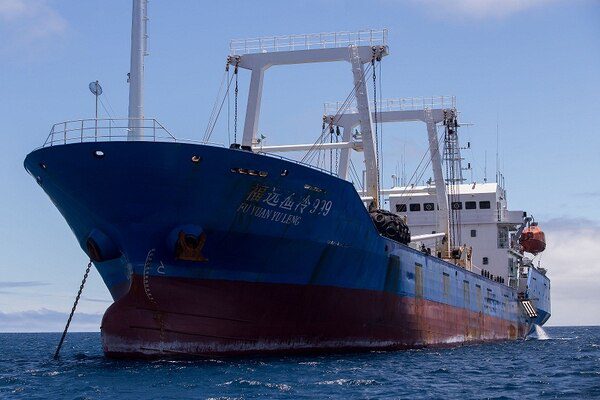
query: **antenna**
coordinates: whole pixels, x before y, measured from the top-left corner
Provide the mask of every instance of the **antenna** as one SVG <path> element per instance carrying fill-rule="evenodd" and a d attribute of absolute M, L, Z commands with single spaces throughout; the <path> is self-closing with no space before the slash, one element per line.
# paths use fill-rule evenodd
<path fill-rule="evenodd" d="M 98 119 L 98 100 L 99 96 L 103 92 L 98 80 L 91 82 L 90 83 L 88 87 L 92 94 L 94 94 L 95 98 L 95 137 L 97 137 Z"/>
<path fill-rule="evenodd" d="M 484 183 L 487 183 L 487 150 L 485 150 L 484 155 Z"/>
<path fill-rule="evenodd" d="M 89 83 L 89 91 L 90 89 L 91 93 L 95 95 L 96 102 L 95 103 L 95 118 L 98 119 L 98 99 L 99 95 L 101 95 L 103 91 L 101 86 L 100 85 L 98 80 Z"/>
<path fill-rule="evenodd" d="M 499 130 L 498 115 L 497 113 L 496 133 L 496 182 L 498 182 L 499 178 Z"/>

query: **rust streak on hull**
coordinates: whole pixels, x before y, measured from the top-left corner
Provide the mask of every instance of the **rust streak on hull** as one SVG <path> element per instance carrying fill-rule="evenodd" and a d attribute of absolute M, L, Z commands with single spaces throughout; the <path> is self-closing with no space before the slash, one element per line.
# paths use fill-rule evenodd
<path fill-rule="evenodd" d="M 150 357 L 171 356 L 179 354 L 193 356 L 313 352 L 332 352 L 374 349 L 398 349 L 448 345 L 465 342 L 479 342 L 518 339 L 526 336 L 529 326 L 424 299 L 417 299 L 384 292 L 309 285 L 271 284 L 216 280 L 197 280 L 170 278 L 153 278 L 152 292 L 157 305 L 150 305 L 144 294 L 140 277 L 135 275 L 131 291 L 107 310 L 102 323 L 102 337 L 105 354 L 114 357 Z"/>

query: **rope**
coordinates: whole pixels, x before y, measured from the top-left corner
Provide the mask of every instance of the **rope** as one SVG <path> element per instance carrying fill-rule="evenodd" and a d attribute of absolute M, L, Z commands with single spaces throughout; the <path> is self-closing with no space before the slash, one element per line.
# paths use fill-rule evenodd
<path fill-rule="evenodd" d="M 92 265 L 91 259 L 88 264 L 76 297 L 71 311 L 59 343 L 56 350 L 53 358 L 58 360 L 60 351 L 67 333 L 69 327 L 77 306 L 80 298 L 89 273 Z"/>

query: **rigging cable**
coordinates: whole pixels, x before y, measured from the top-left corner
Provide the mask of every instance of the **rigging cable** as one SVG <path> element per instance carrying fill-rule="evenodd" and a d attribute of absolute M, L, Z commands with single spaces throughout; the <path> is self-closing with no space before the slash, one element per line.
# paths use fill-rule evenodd
<path fill-rule="evenodd" d="M 429 148 L 424 153 L 422 157 L 415 170 L 407 182 L 400 194 L 401 197 L 405 195 L 408 189 L 413 183 L 413 178 L 417 178 L 414 181 L 414 185 L 417 185 L 419 180 L 422 178 L 425 172 L 431 163 L 431 156 L 428 162 L 424 166 L 420 173 L 421 165 L 429 153 Z M 442 138 L 443 132 L 436 135 L 437 140 L 436 144 L 439 149 L 439 144 Z M 437 126 L 436 129 L 437 131 Z"/>
<path fill-rule="evenodd" d="M 217 112 L 219 101 L 223 88 L 226 79 L 228 75 L 229 63 L 227 63 L 225 70 L 223 74 L 218 92 L 210 114 L 207 126 L 204 134 L 203 141 L 206 141 L 208 136 L 210 135 L 211 127 L 213 124 L 213 120 Z"/>
<path fill-rule="evenodd" d="M 350 106 L 358 88 L 359 84 L 364 81 L 370 70 L 371 66 L 369 65 L 362 75 L 361 81 L 357 82 L 335 114 L 330 122 L 335 125 L 341 117 Z M 307 152 L 301 160 L 301 162 L 306 163 L 310 163 L 311 160 L 314 159 L 314 151 L 316 147 L 318 147 L 326 133 L 326 128 L 324 128 L 319 137 Z"/>
<path fill-rule="evenodd" d="M 355 168 L 354 164 L 350 158 L 350 164 L 349 162 L 350 168 L 349 170 L 350 172 L 356 180 L 360 187 L 362 192 L 364 192 L 364 186 L 361 178 L 358 174 Z"/>
<path fill-rule="evenodd" d="M 222 108 L 227 97 L 228 96 L 223 96 L 223 100 L 222 100 L 217 113 L 213 120 L 212 121 L 212 125 L 203 139 L 203 142 L 207 142 L 210 138 L 215 127 L 221 112 Z M 227 92 L 229 92 L 231 83 L 233 77 L 232 77 L 227 86 Z"/>
<path fill-rule="evenodd" d="M 351 106 L 352 100 L 355 96 L 358 87 L 359 81 L 354 87 L 348 95 L 342 105 L 338 109 L 335 116 L 331 118 L 332 124 L 337 123 L 346 110 Z M 301 162 L 306 163 L 311 163 L 315 156 L 315 153 L 320 153 L 320 148 L 322 147 L 318 145 L 323 143 L 323 138 L 326 133 L 326 128 L 324 127 L 319 137 L 307 152 L 301 160 Z M 363 74 L 361 82 L 363 81 L 369 72 L 370 64 Z"/>

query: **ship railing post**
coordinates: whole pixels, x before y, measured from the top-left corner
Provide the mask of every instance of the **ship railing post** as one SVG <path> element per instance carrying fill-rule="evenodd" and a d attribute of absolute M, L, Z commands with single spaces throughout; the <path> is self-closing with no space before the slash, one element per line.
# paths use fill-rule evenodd
<path fill-rule="evenodd" d="M 156 142 L 156 121 L 157 120 L 153 119 L 153 141 Z"/>
<path fill-rule="evenodd" d="M 82 143 L 84 139 L 83 138 L 84 124 L 84 120 L 81 120 L 80 135 L 80 140 Z"/>
<path fill-rule="evenodd" d="M 63 125 L 63 136 L 64 144 L 66 144 L 67 140 L 67 122 L 64 122 Z"/>
<path fill-rule="evenodd" d="M 53 125 L 49 134 L 43 146 L 44 148 L 48 142 L 49 139 L 50 141 L 50 146 L 52 146 L 53 139 L 54 133 L 54 126 L 56 125 Z"/>

